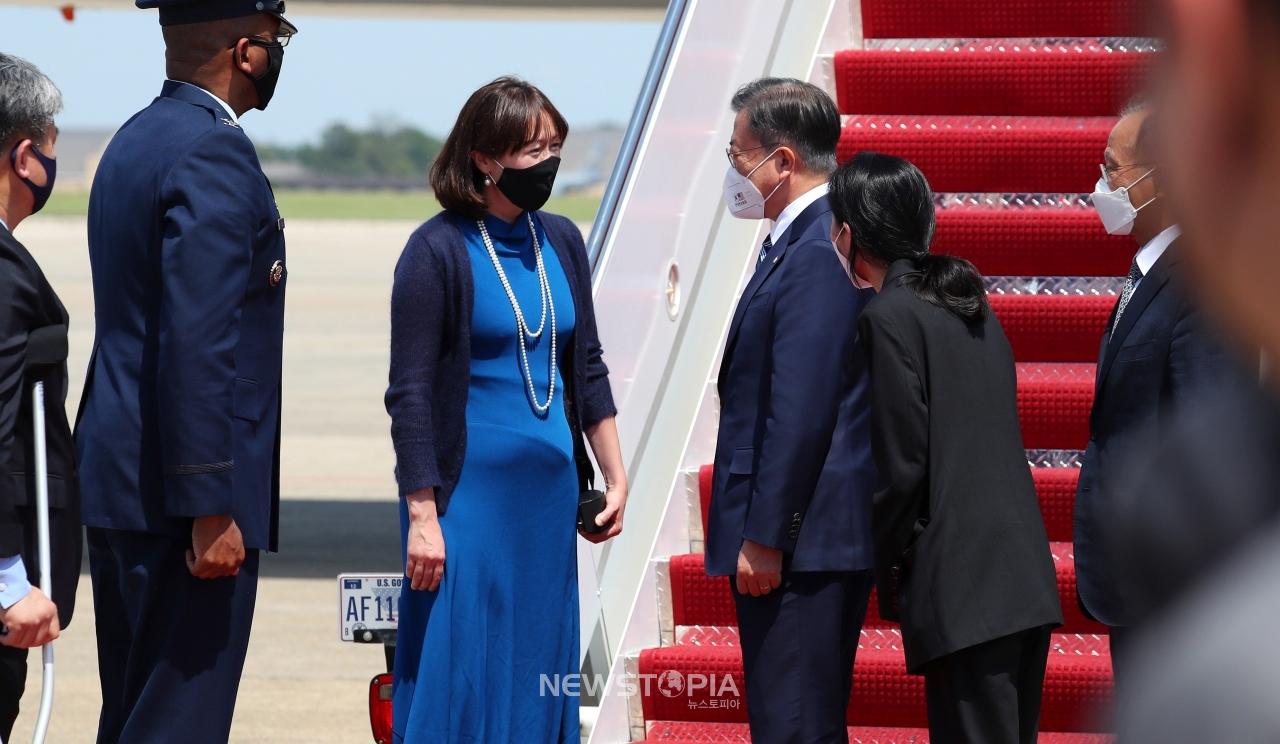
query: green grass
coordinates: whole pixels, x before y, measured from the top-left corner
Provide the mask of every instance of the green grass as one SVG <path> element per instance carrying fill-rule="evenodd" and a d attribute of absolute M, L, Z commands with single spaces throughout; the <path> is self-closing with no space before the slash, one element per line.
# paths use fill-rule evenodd
<path fill-rule="evenodd" d="M 351 219 L 424 221 L 439 211 L 440 207 L 429 191 L 347 191 L 325 190 L 289 190 L 281 189 L 276 191 L 276 198 L 282 215 L 287 219 Z M 554 197 L 545 207 L 546 211 L 561 214 L 579 223 L 592 222 L 599 205 L 598 197 Z M 42 212 L 49 215 L 82 216 L 87 214 L 88 192 L 61 192 L 55 191 Z"/>
<path fill-rule="evenodd" d="M 70 192 L 58 191 L 56 187 L 40 214 L 44 215 L 67 216 L 87 216 L 89 195 L 88 191 L 78 192 L 74 191 Z"/>

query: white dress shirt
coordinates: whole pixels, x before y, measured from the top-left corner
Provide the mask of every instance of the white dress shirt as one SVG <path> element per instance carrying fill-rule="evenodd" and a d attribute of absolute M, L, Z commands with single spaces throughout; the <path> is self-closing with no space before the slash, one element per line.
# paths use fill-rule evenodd
<path fill-rule="evenodd" d="M 239 125 L 238 118 L 230 105 L 217 96 L 202 88 L 193 84 L 182 81 L 172 81 L 191 87 L 204 93 L 214 100 L 227 114 L 233 123 Z"/>
<path fill-rule="evenodd" d="M 1181 235 L 1180 226 L 1175 224 L 1161 232 L 1140 249 L 1134 259 L 1144 277 L 1148 274 L 1150 270 L 1163 254 L 1170 244 Z M 1141 278 L 1134 285 L 1135 289 L 1140 284 Z"/>
<path fill-rule="evenodd" d="M 828 193 L 828 184 L 826 182 L 806 192 L 792 202 L 783 209 L 769 234 L 769 238 L 772 244 L 776 244 L 778 240 L 789 227 L 796 217 L 814 202 Z"/>

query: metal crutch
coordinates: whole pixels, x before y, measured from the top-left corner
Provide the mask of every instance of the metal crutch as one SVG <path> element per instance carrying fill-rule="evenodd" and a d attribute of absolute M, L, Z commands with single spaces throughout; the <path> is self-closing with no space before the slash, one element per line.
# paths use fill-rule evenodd
<path fill-rule="evenodd" d="M 45 427 L 44 382 L 38 381 L 34 384 L 32 392 L 37 511 L 38 556 L 40 571 L 40 589 L 48 597 L 53 597 L 51 570 L 47 449 Z M 43 665 L 41 699 L 32 744 L 44 744 L 51 715 L 54 691 L 54 656 L 53 641 L 42 646 L 42 659 Z"/>
<path fill-rule="evenodd" d="M 36 489 L 38 560 L 40 571 L 40 589 L 48 598 L 53 598 L 49 514 L 48 471 L 44 382 L 37 379 L 32 388 L 33 429 Z M 63 324 L 35 329 L 28 335 L 26 367 L 65 363 L 68 355 L 67 327 Z M 32 744 L 44 744 L 51 715 L 54 692 L 54 650 L 51 642 L 42 646 L 42 682 L 41 699 Z"/>

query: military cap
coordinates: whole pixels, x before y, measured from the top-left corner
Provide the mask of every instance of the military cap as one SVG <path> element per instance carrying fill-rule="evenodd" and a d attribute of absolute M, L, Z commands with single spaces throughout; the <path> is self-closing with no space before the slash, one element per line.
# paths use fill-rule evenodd
<path fill-rule="evenodd" d="M 158 8 L 160 25 L 164 26 L 220 20 L 264 13 L 274 16 L 280 21 L 282 34 L 293 34 L 297 32 L 296 27 L 284 18 L 285 0 L 135 0 L 136 7 L 143 9 Z"/>

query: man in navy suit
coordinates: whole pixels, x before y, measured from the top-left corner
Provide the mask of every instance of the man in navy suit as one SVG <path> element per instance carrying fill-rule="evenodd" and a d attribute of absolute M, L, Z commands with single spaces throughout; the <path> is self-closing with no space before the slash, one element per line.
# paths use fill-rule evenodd
<path fill-rule="evenodd" d="M 169 73 L 158 98 L 122 126 L 101 158 L 91 193 L 88 226 L 96 310 L 96 335 L 76 430 L 94 597 L 103 703 L 97 742 L 227 742 L 256 596 L 259 550 L 275 550 L 277 538 L 281 361 L 285 286 L 283 220 L 238 117 L 269 102 L 293 26 L 282 18 L 283 3 L 276 0 L 137 0 L 138 7 L 159 7 Z"/>
<path fill-rule="evenodd" d="M 1118 471 L 1136 449 L 1153 444 L 1168 427 L 1170 408 L 1193 400 L 1202 393 L 1239 380 L 1240 371 L 1227 351 L 1213 339 L 1190 302 L 1179 275 L 1180 231 L 1163 188 L 1154 142 L 1155 121 L 1149 109 L 1139 102 L 1127 109 L 1110 134 L 1102 174 L 1092 199 L 1108 233 L 1132 235 L 1139 248 L 1101 342 L 1088 444 L 1083 458 L 1074 511 L 1074 553 L 1079 603 L 1085 614 L 1110 626 L 1113 663 L 1127 652 L 1126 628 L 1134 620 L 1117 585 L 1116 568 L 1105 539 L 1113 518 L 1113 498 Z"/>
<path fill-rule="evenodd" d="M 717 381 L 721 411 L 705 557 L 708 575 L 731 575 L 740 631 L 752 741 L 761 744 L 847 741 L 845 712 L 850 698 L 854 657 L 873 582 L 870 507 L 876 479 L 870 444 L 867 364 L 856 335 L 856 318 L 874 291 L 857 289 L 832 242 L 826 180 L 835 167 L 840 125 L 837 107 L 822 90 L 794 79 L 759 79 L 740 88 L 731 104 L 736 116 L 725 185 L 727 207 L 737 217 L 775 220 L 755 259 L 756 266 L 733 315 Z"/>

